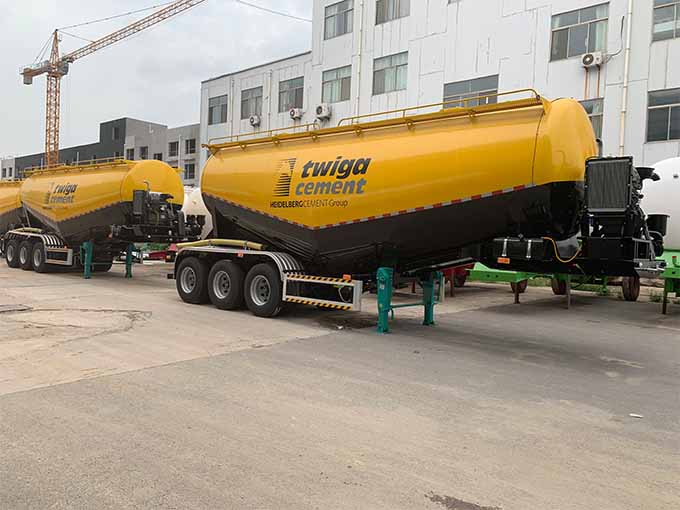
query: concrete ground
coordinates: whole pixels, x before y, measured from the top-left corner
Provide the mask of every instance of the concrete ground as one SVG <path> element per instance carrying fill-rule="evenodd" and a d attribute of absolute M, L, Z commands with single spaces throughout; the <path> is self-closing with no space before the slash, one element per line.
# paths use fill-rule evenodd
<path fill-rule="evenodd" d="M 680 498 L 680 306 L 671 307 L 671 316 L 660 316 L 657 303 L 633 303 L 576 293 L 571 311 L 547 289 L 531 288 L 518 307 L 506 287 L 471 284 L 438 308 L 438 327 L 420 327 L 418 310 L 400 310 L 391 335 L 375 335 L 372 303 L 360 315 L 296 308 L 277 320 L 256 319 L 246 312 L 221 312 L 209 306 L 190 306 L 179 302 L 164 265 L 139 267 L 132 282 L 122 278 L 122 267 L 84 282 L 77 274 L 40 275 L 7 269 L 3 263 L 0 274 L 0 509 L 71 508 L 397 509 L 502 510 L 557 509 L 679 509 Z"/>

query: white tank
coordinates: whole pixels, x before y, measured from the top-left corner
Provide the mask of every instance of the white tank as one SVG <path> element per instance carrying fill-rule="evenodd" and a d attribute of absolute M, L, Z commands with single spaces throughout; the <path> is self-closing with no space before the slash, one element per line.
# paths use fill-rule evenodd
<path fill-rule="evenodd" d="M 185 195 L 184 204 L 182 210 L 186 216 L 188 215 L 205 216 L 205 224 L 202 230 L 201 239 L 207 239 L 213 228 L 212 217 L 204 203 L 200 188 L 189 187 L 185 187 Z"/>
<path fill-rule="evenodd" d="M 680 250 L 680 157 L 664 160 L 654 165 L 656 173 L 661 177 L 660 181 L 654 182 L 647 180 L 644 185 L 642 207 L 646 214 L 665 214 L 670 216 L 667 235 L 664 242 L 666 250 Z"/>

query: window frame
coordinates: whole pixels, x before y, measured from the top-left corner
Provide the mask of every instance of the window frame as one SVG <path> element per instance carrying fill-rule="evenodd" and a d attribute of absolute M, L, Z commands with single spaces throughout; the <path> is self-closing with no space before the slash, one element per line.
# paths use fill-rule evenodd
<path fill-rule="evenodd" d="M 604 116 L 604 97 L 594 98 L 586 100 L 580 101 L 579 102 L 586 112 L 590 120 L 593 127 L 594 132 L 597 139 L 602 139 L 603 134 Z M 588 104 L 592 104 L 594 105 L 599 104 L 600 111 L 591 111 L 585 106 Z M 594 117 L 599 119 L 599 134 L 593 121 Z"/>
<path fill-rule="evenodd" d="M 140 156 L 140 160 L 148 160 L 149 152 L 149 147 L 147 146 L 140 146 L 139 148 Z"/>
<path fill-rule="evenodd" d="M 254 115 L 262 116 L 263 96 L 263 86 L 259 86 L 241 90 L 241 120 L 247 120 Z M 251 95 L 252 93 L 256 93 L 259 92 L 259 95 Z M 252 107 L 254 102 L 254 108 Z M 248 97 L 244 96 L 248 95 Z"/>
<path fill-rule="evenodd" d="M 375 25 L 378 26 L 398 19 L 402 19 L 410 16 L 410 0 L 376 0 L 376 14 Z M 384 19 L 381 19 L 381 12 L 384 12 Z M 390 18 L 390 6 L 392 6 L 392 13 Z"/>
<path fill-rule="evenodd" d="M 208 125 L 217 125 L 227 123 L 228 119 L 228 94 L 223 94 L 225 95 L 215 96 L 208 99 Z M 216 112 L 220 114 L 218 118 Z"/>
<path fill-rule="evenodd" d="M 185 155 L 194 155 L 196 152 L 196 140 L 197 139 L 194 138 L 190 139 L 185 139 Z"/>
<path fill-rule="evenodd" d="M 373 80 L 373 96 L 402 91 L 407 90 L 408 84 L 408 74 L 409 52 L 407 51 L 402 52 L 374 59 Z M 394 69 L 394 88 L 388 90 L 387 83 L 388 73 L 386 72 L 391 69 Z M 383 87 L 381 91 L 376 88 L 376 77 L 381 72 L 385 77 L 383 80 Z M 402 69 L 405 70 L 405 78 L 403 87 L 399 87 L 399 74 Z M 405 55 L 405 63 L 398 63 L 394 64 L 392 61 Z M 390 60 L 390 64 L 384 67 L 377 68 L 378 64 L 388 60 Z"/>
<path fill-rule="evenodd" d="M 279 95 L 278 112 L 281 113 L 287 112 L 294 108 L 303 108 L 304 100 L 304 76 L 294 78 L 287 80 L 279 81 Z M 283 87 L 297 81 L 301 81 L 300 85 L 284 89 Z M 296 97 L 299 91 L 300 97 Z M 283 99 L 284 94 L 287 99 Z M 291 103 L 291 95 L 293 99 Z"/>
<path fill-rule="evenodd" d="M 351 100 L 352 74 L 352 64 L 327 70 L 322 72 L 322 102 L 332 104 Z M 330 88 L 334 83 L 339 83 L 339 97 L 335 100 L 327 96 L 326 90 Z M 347 75 L 333 78 L 334 79 L 327 79 L 330 73 L 346 72 L 347 70 L 349 71 Z M 343 91 L 346 83 L 347 97 L 343 96 Z"/>
<path fill-rule="evenodd" d="M 342 0 L 326 6 L 324 7 L 324 40 L 330 40 L 353 32 L 354 8 L 354 0 Z M 333 34 L 329 35 L 329 26 L 334 26 L 337 30 L 337 19 L 342 16 L 345 18 L 345 27 L 346 31 L 341 33 L 336 30 Z M 350 6 L 344 10 L 329 14 L 329 10 L 338 6 L 338 5 L 346 3 Z M 329 20 L 333 20 L 333 25 L 329 25 Z"/>
<path fill-rule="evenodd" d="M 665 41 L 680 38 L 680 0 L 654 0 L 652 4 L 653 9 L 652 26 L 652 42 Z M 672 35 L 668 37 L 656 37 L 655 29 L 657 25 L 656 18 L 656 12 L 670 7 L 674 8 L 673 28 Z"/>
<path fill-rule="evenodd" d="M 179 141 L 172 141 L 168 143 L 168 158 L 177 158 L 179 155 Z M 174 146 L 174 150 L 173 152 L 173 148 Z"/>
<path fill-rule="evenodd" d="M 680 140 L 680 88 L 672 88 L 670 89 L 663 89 L 648 92 L 647 117 L 647 124 L 646 143 L 668 142 Z M 659 111 L 661 110 L 668 110 L 668 124 L 666 128 L 666 138 L 650 140 L 650 111 Z M 651 105 L 653 94 L 663 93 L 661 92 L 673 92 L 677 94 L 676 102 L 666 103 L 668 104 Z M 678 113 L 678 125 L 674 127 L 678 134 L 676 137 L 672 137 L 673 131 L 673 112 L 677 109 Z"/>
<path fill-rule="evenodd" d="M 444 109 L 459 107 L 469 107 L 471 102 L 470 99 L 488 94 L 497 94 L 499 89 L 499 75 L 490 75 L 471 79 L 452 82 L 444 84 L 443 97 Z M 463 85 L 465 84 L 469 85 L 469 91 L 464 93 L 449 94 L 447 97 L 446 91 L 447 87 L 454 85 Z M 495 88 L 485 88 L 475 89 L 474 84 L 490 79 L 495 79 Z M 478 101 L 472 106 L 477 106 L 481 104 L 495 104 L 498 100 L 497 96 L 487 97 L 484 103 Z"/>
<path fill-rule="evenodd" d="M 552 15 L 551 20 L 550 62 L 555 62 L 579 57 L 586 53 L 593 52 L 606 52 L 610 10 L 610 2 L 601 2 L 601 3 Z M 570 55 L 570 46 L 572 30 L 578 27 L 587 27 L 587 32 L 585 44 L 585 52 L 572 55 Z M 590 44 L 591 26 L 600 23 L 604 23 L 604 38 L 601 48 L 596 47 L 592 50 Z M 561 56 L 555 57 L 554 53 L 555 43 L 555 35 L 566 31 L 565 55 Z M 591 20 L 581 21 L 582 12 L 606 6 L 607 12 L 605 17 L 597 17 Z M 555 22 L 558 17 L 574 14 L 578 16 L 578 21 L 564 26 L 555 27 Z"/>
<path fill-rule="evenodd" d="M 186 180 L 195 180 L 196 176 L 196 164 L 194 163 L 187 163 L 184 165 L 183 174 L 183 179 Z M 187 167 L 191 167 L 191 176 L 188 175 L 189 168 Z"/>
<path fill-rule="evenodd" d="M 126 160 L 133 161 L 135 160 L 135 148 L 130 148 L 126 149 Z"/>

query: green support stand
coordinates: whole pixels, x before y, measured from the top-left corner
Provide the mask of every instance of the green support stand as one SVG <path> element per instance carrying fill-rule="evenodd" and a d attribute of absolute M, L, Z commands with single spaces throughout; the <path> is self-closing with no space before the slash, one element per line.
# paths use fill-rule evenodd
<path fill-rule="evenodd" d="M 132 272 L 133 256 L 134 244 L 129 244 L 126 249 L 125 270 L 125 278 L 132 278 Z"/>
<path fill-rule="evenodd" d="M 442 272 L 431 272 L 427 273 L 419 281 L 423 289 L 423 298 L 421 302 L 395 305 L 392 304 L 394 272 L 392 268 L 383 267 L 378 269 L 377 275 L 378 297 L 378 320 L 377 331 L 380 333 L 389 333 L 389 327 L 390 313 L 394 318 L 394 309 L 401 308 L 423 306 L 424 310 L 424 317 L 423 324 L 427 326 L 435 325 L 434 314 L 434 307 L 439 302 L 436 291 L 438 281 L 440 293 L 444 286 Z"/>
<path fill-rule="evenodd" d="M 393 287 L 393 274 L 394 272 L 392 268 L 382 267 L 378 269 L 377 275 L 378 297 L 378 322 L 377 331 L 380 333 L 389 333 L 389 315 L 392 310 L 392 304 L 391 306 Z"/>
<path fill-rule="evenodd" d="M 442 273 L 438 272 L 431 272 L 426 275 L 425 279 L 421 280 L 421 284 L 423 289 L 423 295 L 424 317 L 423 325 L 428 326 L 435 325 L 434 314 L 434 308 L 436 303 L 435 294 L 435 281 L 441 281 L 442 277 Z"/>
<path fill-rule="evenodd" d="M 93 256 L 94 246 L 92 241 L 87 241 L 83 243 L 81 250 L 81 260 L 83 260 L 84 279 L 90 279 L 92 274 L 92 270 Z"/>

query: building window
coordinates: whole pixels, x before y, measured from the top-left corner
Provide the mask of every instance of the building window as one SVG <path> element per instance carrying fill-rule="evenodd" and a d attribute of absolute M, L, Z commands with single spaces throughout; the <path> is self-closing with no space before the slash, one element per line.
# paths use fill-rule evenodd
<path fill-rule="evenodd" d="M 653 40 L 656 41 L 676 38 L 680 37 L 680 0 L 654 0 Z"/>
<path fill-rule="evenodd" d="M 648 99 L 648 125 L 647 142 L 674 140 L 680 140 L 680 88 L 650 92 Z"/>
<path fill-rule="evenodd" d="M 262 109 L 262 105 L 263 87 L 257 87 L 242 91 L 241 110 L 241 120 L 248 119 L 254 115 L 261 115 Z"/>
<path fill-rule="evenodd" d="M 586 111 L 591 121 L 596 138 L 600 139 L 602 138 L 603 116 L 603 108 L 604 102 L 602 98 L 596 99 L 582 101 L 580 103 Z"/>
<path fill-rule="evenodd" d="M 286 112 L 294 108 L 303 108 L 304 88 L 304 76 L 290 80 L 279 82 L 279 113 Z"/>
<path fill-rule="evenodd" d="M 195 154 L 196 150 L 196 139 L 188 139 L 186 140 L 185 141 L 185 153 L 188 154 Z"/>
<path fill-rule="evenodd" d="M 126 159 L 129 160 L 134 160 L 135 158 L 135 149 L 133 148 L 131 148 L 126 150 Z"/>
<path fill-rule="evenodd" d="M 375 95 L 401 90 L 405 90 L 407 86 L 408 60 L 408 51 L 398 54 L 376 59 L 374 62 L 373 93 Z"/>
<path fill-rule="evenodd" d="M 161 153 L 154 153 L 154 155 L 153 159 L 155 160 L 162 161 L 163 159 L 163 154 Z"/>
<path fill-rule="evenodd" d="M 173 141 L 175 142 L 170 142 L 168 148 L 168 152 L 169 158 L 174 158 L 178 157 L 179 147 L 179 142 L 177 141 Z"/>
<path fill-rule="evenodd" d="M 114 126 L 112 130 L 112 136 L 113 140 L 119 140 L 120 138 L 120 127 L 118 126 Z"/>
<path fill-rule="evenodd" d="M 351 80 L 352 66 L 348 66 L 330 70 L 323 72 L 322 79 L 322 102 L 327 103 L 333 103 L 350 100 L 351 91 Z"/>
<path fill-rule="evenodd" d="M 603 4 L 552 16 L 552 29 L 551 60 L 554 61 L 582 55 L 589 52 L 604 51 L 606 47 L 609 8 L 609 4 Z"/>
<path fill-rule="evenodd" d="M 140 159 L 143 160 L 147 160 L 148 158 L 149 153 L 148 146 L 144 146 L 140 147 Z"/>
<path fill-rule="evenodd" d="M 479 97 L 498 93 L 498 85 L 499 77 L 496 75 L 474 79 L 451 83 L 444 85 L 444 108 L 465 107 L 471 107 L 488 104 L 492 104 L 497 102 L 497 96 Z"/>
<path fill-rule="evenodd" d="M 352 32 L 353 28 L 353 0 L 346 0 L 330 5 L 325 8 L 325 27 L 324 38 L 327 40 Z"/>
<path fill-rule="evenodd" d="M 3 168 L 1 174 L 1 178 L 4 179 L 7 177 L 6 170 L 7 169 Z"/>
<path fill-rule="evenodd" d="M 377 0 L 376 7 L 376 24 L 382 24 L 397 19 L 409 16 L 410 12 L 410 0 Z"/>
<path fill-rule="evenodd" d="M 184 179 L 187 180 L 191 180 L 195 179 L 195 164 L 193 163 L 186 163 L 184 167 Z"/>
<path fill-rule="evenodd" d="M 219 124 L 227 122 L 227 95 L 223 95 L 215 97 L 209 99 L 208 124 L 213 125 Z"/>

